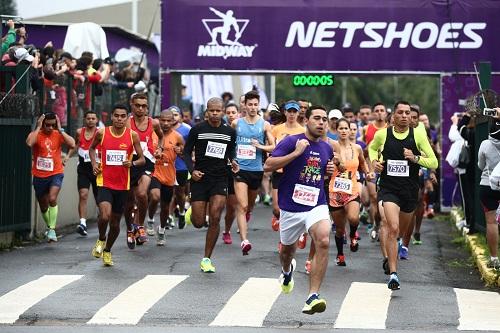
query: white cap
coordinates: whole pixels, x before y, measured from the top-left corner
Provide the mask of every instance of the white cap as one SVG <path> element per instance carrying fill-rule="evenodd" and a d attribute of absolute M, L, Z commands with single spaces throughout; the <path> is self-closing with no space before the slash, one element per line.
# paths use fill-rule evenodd
<path fill-rule="evenodd" d="M 333 118 L 335 118 L 339 119 L 343 118 L 343 115 L 341 111 L 337 109 L 334 109 L 329 112 L 328 117 L 329 120 Z"/>
<path fill-rule="evenodd" d="M 138 92 L 144 92 L 146 89 L 146 85 L 142 80 L 140 81 L 136 84 L 134 86 L 135 91 Z"/>
<path fill-rule="evenodd" d="M 16 49 L 15 54 L 15 58 L 19 61 L 25 60 L 29 62 L 32 62 L 34 59 L 34 57 L 28 53 L 28 52 L 25 48 L 21 47 L 20 47 Z"/>

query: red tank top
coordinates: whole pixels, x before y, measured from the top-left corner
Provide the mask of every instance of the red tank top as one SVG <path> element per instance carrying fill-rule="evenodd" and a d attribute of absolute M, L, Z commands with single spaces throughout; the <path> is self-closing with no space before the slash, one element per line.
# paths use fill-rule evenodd
<path fill-rule="evenodd" d="M 152 135 L 153 131 L 153 122 L 151 117 L 148 117 L 148 125 L 146 130 L 142 131 L 137 128 L 133 115 L 130 120 L 130 128 L 137 133 L 138 133 L 141 144 L 141 147 L 143 151 L 144 156 L 154 163 L 155 161 L 154 154 L 153 139 Z"/>
<path fill-rule="evenodd" d="M 79 138 L 79 142 L 78 153 L 79 156 L 85 163 L 90 162 L 89 151 L 89 149 L 97 131 L 98 130 L 96 130 L 91 138 L 87 140 L 85 136 L 86 128 L 87 127 L 82 127 Z M 96 151 L 98 151 L 97 148 Z"/>
<path fill-rule="evenodd" d="M 123 161 L 132 159 L 133 147 L 132 133 L 131 129 L 126 128 L 123 134 L 119 136 L 115 136 L 111 131 L 111 127 L 106 127 L 101 142 L 101 154 L 102 158 L 101 167 L 101 172 L 97 177 L 96 181 L 98 186 L 104 187 L 115 190 L 129 190 L 130 186 L 130 169 L 122 165 Z"/>
<path fill-rule="evenodd" d="M 376 127 L 371 123 L 369 124 L 368 124 L 365 135 L 365 142 L 367 146 L 368 146 L 373 139 L 375 134 L 375 133 L 380 129 Z"/>

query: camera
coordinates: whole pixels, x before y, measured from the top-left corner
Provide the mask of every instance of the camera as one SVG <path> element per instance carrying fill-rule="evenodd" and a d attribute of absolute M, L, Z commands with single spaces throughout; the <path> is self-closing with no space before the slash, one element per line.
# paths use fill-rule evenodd
<path fill-rule="evenodd" d="M 492 108 L 484 108 L 483 111 L 483 115 L 485 116 L 496 117 L 497 115 L 497 110 Z"/>

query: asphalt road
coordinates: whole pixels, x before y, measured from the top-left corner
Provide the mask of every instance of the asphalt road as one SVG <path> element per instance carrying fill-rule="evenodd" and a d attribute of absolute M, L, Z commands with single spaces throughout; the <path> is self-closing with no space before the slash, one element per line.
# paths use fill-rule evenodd
<path fill-rule="evenodd" d="M 380 329 L 391 331 L 455 331 L 460 329 L 483 330 L 500 330 L 499 304 L 500 296 L 497 291 L 485 288 L 465 249 L 453 242 L 455 235 L 449 222 L 425 220 L 422 232 L 423 246 L 410 246 L 410 260 L 400 262 L 399 274 L 403 289 L 391 293 L 386 287 L 387 277 L 383 274 L 378 244 L 370 241 L 364 227 L 360 229 L 361 239 L 359 252 L 352 253 L 345 247 L 347 267 L 337 267 L 334 262 L 336 251 L 332 237 L 330 262 L 321 292 L 328 302 L 327 312 L 310 316 L 300 313 L 307 294 L 308 277 L 303 270 L 308 248 L 297 252 L 298 269 L 295 275 L 295 290 L 289 295 L 281 295 L 276 280 L 280 272 L 277 250 L 278 234 L 270 229 L 270 208 L 258 206 L 249 225 L 249 239 L 254 244 L 249 256 L 241 256 L 236 226 L 233 226 L 233 245 L 226 245 L 219 241 L 214 252 L 213 261 L 218 272 L 206 275 L 198 270 L 203 253 L 205 229 L 197 230 L 190 226 L 183 230 L 168 230 L 166 247 L 157 247 L 154 240 L 132 251 L 126 247 L 124 228 L 113 250 L 114 267 L 106 268 L 99 259 L 91 257 L 90 252 L 97 236 L 96 225 L 90 225 L 88 238 L 74 233 L 64 234 L 57 244 L 36 244 L 0 253 L 0 332 L 55 332 L 71 330 L 75 332 L 129 332 L 132 325 L 135 332 L 156 332 L 168 328 L 168 332 L 267 332 L 329 330 L 353 332 Z"/>

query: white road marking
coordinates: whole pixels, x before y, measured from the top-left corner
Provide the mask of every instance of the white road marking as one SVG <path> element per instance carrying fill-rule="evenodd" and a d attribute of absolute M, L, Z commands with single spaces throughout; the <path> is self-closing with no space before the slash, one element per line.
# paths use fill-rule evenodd
<path fill-rule="evenodd" d="M 453 288 L 457 297 L 457 302 L 460 315 L 458 330 L 493 330 L 500 331 L 500 294 L 496 292 L 481 291 Z"/>
<path fill-rule="evenodd" d="M 277 279 L 265 278 L 249 278 L 237 291 L 230 299 L 211 324 L 209 326 L 235 326 L 262 327 L 264 320 L 271 309 L 274 303 L 281 293 L 281 288 Z"/>
<path fill-rule="evenodd" d="M 147 275 L 146 277 L 130 286 L 122 292 L 110 302 L 100 309 L 86 324 L 126 325 L 136 325 L 147 311 L 167 293 L 177 285 L 187 278 L 187 275 Z"/>
<path fill-rule="evenodd" d="M 386 284 L 353 282 L 350 287 L 340 309 L 339 314 L 335 323 L 334 328 L 347 328 L 370 329 L 385 329 L 388 310 L 392 292 L 388 288 Z"/>
<path fill-rule="evenodd" d="M 0 297 L 0 323 L 5 324 L 12 324 L 27 310 L 51 294 L 69 284 L 83 277 L 83 275 L 44 275 L 38 279 L 30 282 L 19 287 Z"/>

